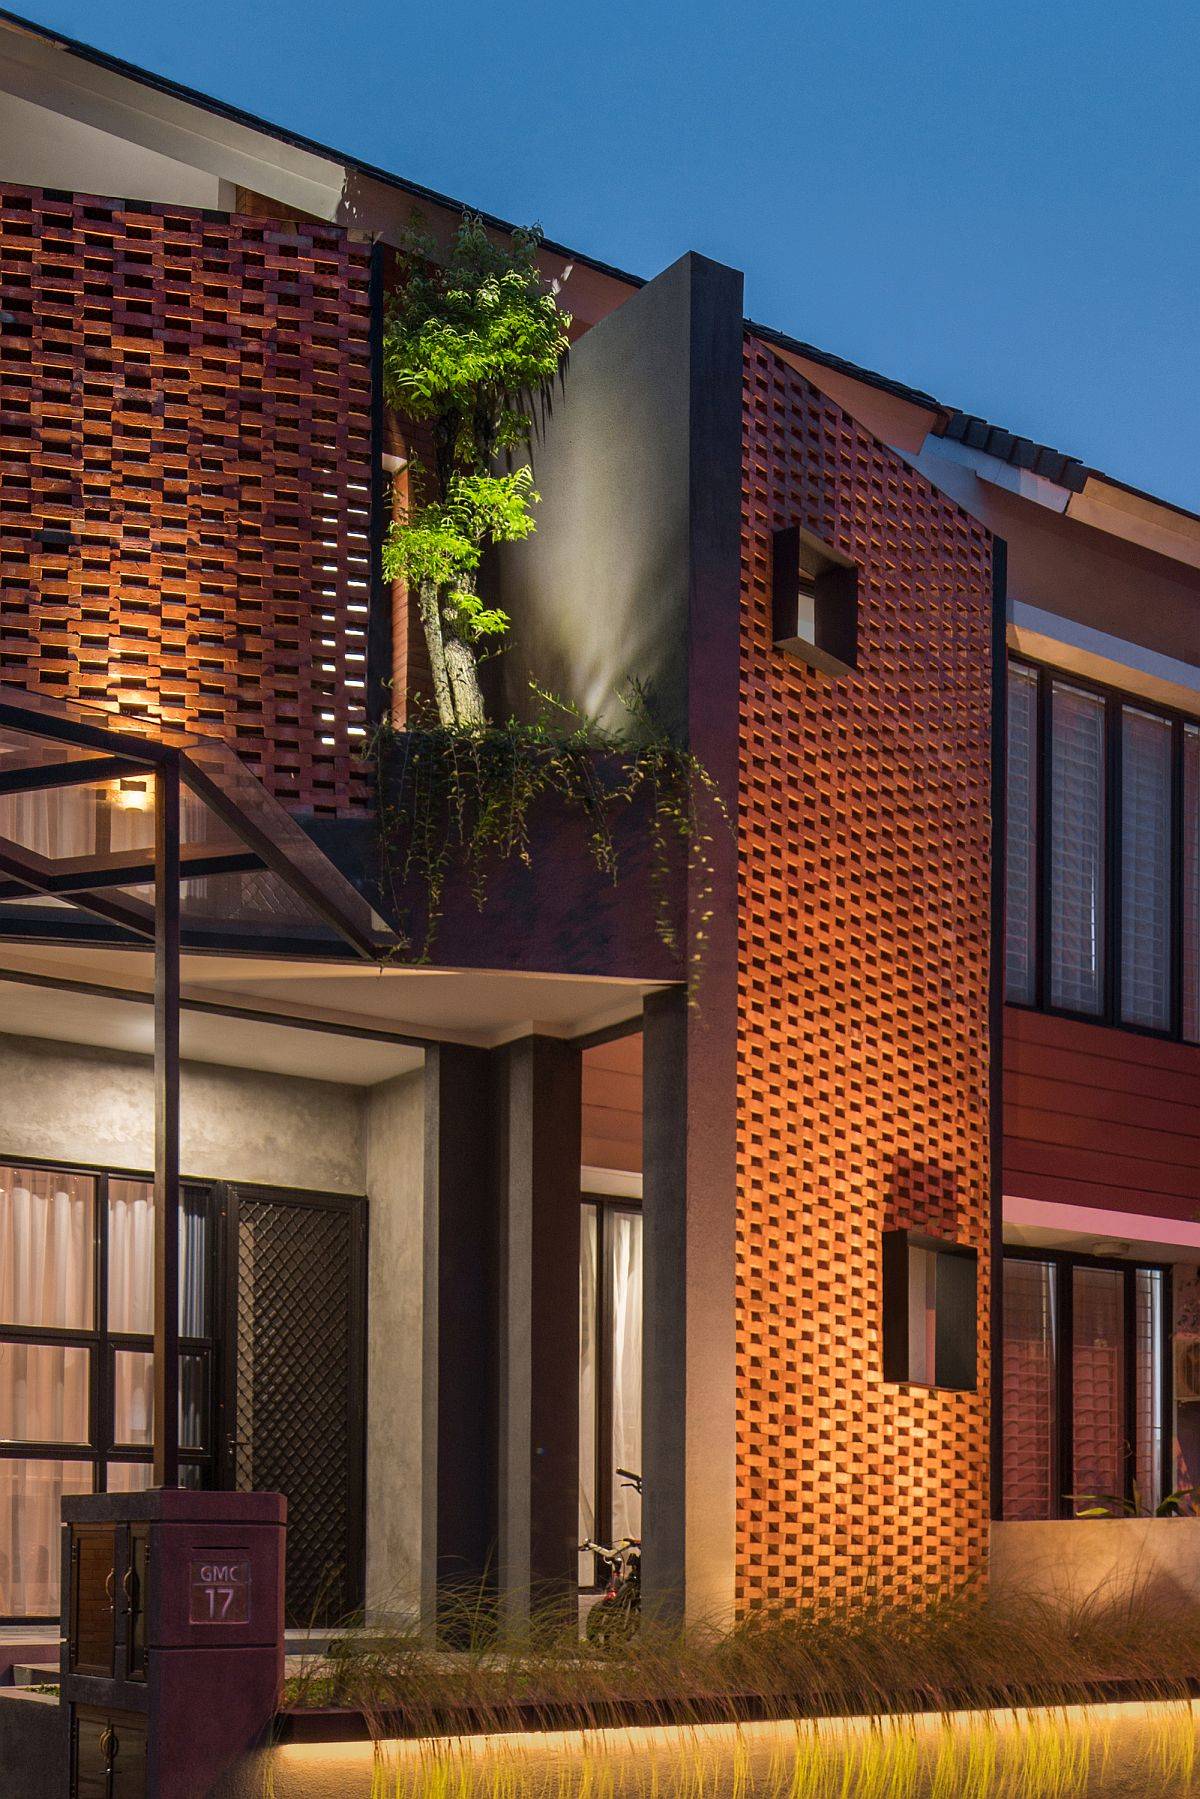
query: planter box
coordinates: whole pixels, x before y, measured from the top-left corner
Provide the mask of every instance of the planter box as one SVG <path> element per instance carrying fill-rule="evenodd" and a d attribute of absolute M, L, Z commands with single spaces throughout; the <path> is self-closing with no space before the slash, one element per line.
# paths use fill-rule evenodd
<path fill-rule="evenodd" d="M 618 868 L 617 878 L 598 869 L 590 849 L 588 825 L 581 811 L 554 792 L 543 794 L 530 808 L 528 824 L 531 863 L 496 855 L 489 859 L 486 897 L 482 910 L 475 901 L 457 844 L 451 848 L 441 915 L 429 959 L 438 968 L 490 968 L 663 981 L 685 979 L 686 855 L 683 843 L 671 842 L 666 884 L 670 911 L 681 949 L 669 951 L 659 938 L 655 921 L 656 894 L 651 836 L 653 807 L 646 789 L 631 803 L 614 805 L 609 817 Z M 426 944 L 426 891 L 417 878 L 394 889 L 383 880 L 377 902 L 382 913 L 398 922 L 419 952 Z M 374 823 L 358 842 L 378 871 L 379 842 Z M 384 787 L 395 792 L 402 748 L 391 751 Z M 338 860 L 331 834 L 317 831 L 318 842 Z M 398 874 L 406 847 L 402 838 L 391 847 Z M 609 773 L 613 785 L 620 781 L 615 760 Z M 706 825 L 715 831 L 720 823 L 706 812 Z M 597 767 L 604 776 L 606 758 L 597 757 Z"/>
<path fill-rule="evenodd" d="M 1036 1598 L 1065 1607 L 1091 1599 L 1116 1601 L 1134 1597 L 1159 1610 L 1200 1604 L 1200 1518 L 1149 1519 L 1120 1518 L 995 1522 L 991 1529 L 990 1585 L 996 1594 Z"/>

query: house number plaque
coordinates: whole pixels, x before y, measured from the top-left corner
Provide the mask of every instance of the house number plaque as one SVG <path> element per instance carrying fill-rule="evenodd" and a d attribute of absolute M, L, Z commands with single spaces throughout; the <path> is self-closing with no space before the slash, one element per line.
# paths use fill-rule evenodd
<path fill-rule="evenodd" d="M 231 1624 L 248 1622 L 250 1603 L 250 1568 L 248 1562 L 236 1555 L 217 1551 L 190 1561 L 190 1594 L 189 1621 L 193 1624 Z"/>

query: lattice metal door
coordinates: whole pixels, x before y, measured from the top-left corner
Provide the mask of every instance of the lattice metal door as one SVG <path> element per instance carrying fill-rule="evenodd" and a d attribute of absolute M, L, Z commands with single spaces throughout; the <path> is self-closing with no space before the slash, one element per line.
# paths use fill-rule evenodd
<path fill-rule="evenodd" d="M 362 1603 L 363 1491 L 363 1413 L 364 1202 L 244 1190 L 229 1192 L 227 1253 L 226 1483 L 238 1490 L 280 1490 L 288 1499 L 286 1610 L 289 1624 L 335 1624 Z"/>

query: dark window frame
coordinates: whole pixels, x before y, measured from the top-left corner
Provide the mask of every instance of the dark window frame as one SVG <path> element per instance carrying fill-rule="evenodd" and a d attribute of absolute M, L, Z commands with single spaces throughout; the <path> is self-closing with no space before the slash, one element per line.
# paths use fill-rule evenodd
<path fill-rule="evenodd" d="M 0 1167 L 25 1168 L 93 1181 L 92 1254 L 92 1326 L 88 1328 L 21 1326 L 0 1322 L 0 1344 L 83 1348 L 89 1353 L 88 1442 L 74 1443 L 0 1439 L 0 1460 L 85 1463 L 91 1467 L 93 1492 L 107 1492 L 109 1464 L 153 1467 L 153 1445 L 124 1445 L 114 1439 L 115 1353 L 121 1349 L 153 1353 L 153 1335 L 113 1331 L 108 1328 L 109 1183 L 115 1180 L 154 1184 L 151 1173 L 108 1165 L 13 1154 L 0 1155 Z M 180 1353 L 201 1356 L 205 1366 L 206 1446 L 202 1451 L 184 1451 L 181 1464 L 199 1473 L 202 1488 L 214 1484 L 216 1365 L 220 1352 L 219 1296 L 214 1253 L 216 1225 L 215 1182 L 185 1178 L 181 1185 L 188 1195 L 201 1197 L 206 1211 L 208 1252 L 205 1273 L 205 1336 L 180 1336 Z M 1 1624 L 52 1622 L 41 1615 L 1 1615 Z"/>
<path fill-rule="evenodd" d="M 181 1470 L 199 1471 L 201 1487 L 222 1489 L 229 1471 L 227 1386 L 229 1315 L 228 1220 L 230 1197 L 235 1191 L 271 1196 L 291 1203 L 320 1205 L 335 1202 L 354 1217 L 357 1264 L 350 1323 L 353 1388 L 365 1419 L 366 1371 L 366 1197 L 286 1188 L 270 1183 L 182 1177 L 181 1186 L 185 1193 L 203 1195 L 207 1213 L 207 1263 L 205 1271 L 205 1337 L 180 1336 L 180 1353 L 205 1356 L 206 1449 L 181 1452 Z M 153 1350 L 153 1336 L 108 1331 L 108 1185 L 111 1180 L 154 1182 L 148 1170 L 11 1153 L 0 1155 L 0 1165 L 92 1178 L 96 1192 L 93 1222 L 93 1326 L 89 1331 L 0 1324 L 0 1341 L 88 1348 L 89 1352 L 89 1444 L 80 1445 L 22 1441 L 0 1442 L 0 1460 L 88 1463 L 92 1469 L 93 1491 L 107 1491 L 107 1463 L 153 1467 L 153 1446 L 118 1446 L 113 1440 L 114 1354 L 117 1349 Z M 354 1504 L 351 1551 L 353 1576 L 361 1583 L 365 1551 L 365 1428 L 362 1457 L 350 1468 Z M 39 1614 L 0 1614 L 0 1625 L 53 1624 L 58 1618 Z"/>
<path fill-rule="evenodd" d="M 1001 1283 L 1004 1263 L 1014 1259 L 1049 1265 L 1054 1271 L 1054 1300 L 1057 1336 L 1055 1369 L 1056 1443 L 1057 1486 L 1071 1485 L 1074 1463 L 1073 1273 L 1076 1268 L 1109 1269 L 1124 1274 L 1122 1319 L 1124 1363 L 1123 1427 L 1125 1440 L 1123 1498 L 1132 1501 L 1136 1469 L 1137 1432 L 1140 1423 L 1136 1379 L 1136 1275 L 1141 1269 L 1162 1275 L 1162 1326 L 1159 1347 L 1162 1363 L 1162 1454 L 1160 1476 L 1164 1495 L 1173 1490 L 1175 1473 L 1173 1417 L 1173 1265 L 1145 1258 L 1099 1257 L 1077 1252 L 1005 1244 L 1002 1251 Z M 1077 1514 L 1067 1493 L 1060 1490 L 1054 1518 L 1077 1520 Z M 993 1516 L 1003 1521 L 1003 1460 Z M 1001 1451 L 1003 1456 L 1003 1380 L 997 1390 L 1001 1421 Z M 1001 1338 L 999 1363 L 1002 1367 L 1003 1342 Z"/>
<path fill-rule="evenodd" d="M 979 1251 L 973 1246 L 907 1227 L 884 1231 L 882 1251 L 882 1321 L 881 1344 L 882 1376 L 886 1383 L 945 1393 L 977 1393 L 979 1389 L 978 1347 L 979 1325 L 978 1274 Z M 909 1346 L 910 1251 L 916 1249 L 930 1253 L 965 1277 L 965 1292 L 947 1294 L 948 1309 L 944 1318 L 940 1308 L 935 1313 L 935 1377 L 932 1382 L 917 1379 L 909 1371 Z M 971 1295 L 969 1343 L 959 1344 L 943 1336 L 943 1325 L 954 1325 L 967 1291 Z M 959 1378 L 937 1378 L 951 1371 Z M 935 1286 L 935 1305 L 940 1297 Z"/>
<path fill-rule="evenodd" d="M 596 1212 L 596 1401 L 593 1421 L 595 1485 L 594 1534 L 597 1541 L 611 1544 L 613 1526 L 614 1474 L 612 1451 L 613 1407 L 613 1360 L 612 1351 L 613 1317 L 611 1285 L 608 1276 L 609 1220 L 616 1212 L 643 1216 L 643 1203 L 635 1198 L 582 1190 L 580 1208 L 593 1207 Z M 603 1584 L 597 1565 L 591 1586 L 580 1586 L 582 1592 L 598 1591 Z M 580 1417 L 580 1432 L 585 1430 L 585 1421 Z"/>
<path fill-rule="evenodd" d="M 1022 1011 L 1037 1012 L 1167 1041 L 1194 1042 L 1184 1035 L 1184 735 L 1186 727 L 1200 727 L 1200 718 L 1026 655 L 1010 652 L 1006 664 L 1031 670 L 1037 678 L 1034 787 L 1037 795 L 1034 862 L 1033 1002 L 1009 996 L 1005 979 L 1004 1003 Z M 1105 738 L 1104 778 L 1105 790 L 1104 936 L 1101 960 L 1103 1007 L 1092 1013 L 1050 1003 L 1050 949 L 1052 793 L 1052 689 L 1059 682 L 1104 700 Z M 1122 818 L 1122 711 L 1126 706 L 1162 719 L 1171 726 L 1171 830 L 1169 950 L 1170 958 L 1170 1024 L 1166 1027 L 1141 1024 L 1121 1018 Z"/>

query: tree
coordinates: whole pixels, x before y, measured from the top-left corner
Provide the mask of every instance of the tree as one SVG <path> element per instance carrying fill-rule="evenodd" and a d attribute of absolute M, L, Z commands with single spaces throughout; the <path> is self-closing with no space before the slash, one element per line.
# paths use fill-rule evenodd
<path fill-rule="evenodd" d="M 439 720 L 444 725 L 477 729 L 486 723 L 479 673 L 479 655 L 509 628 L 503 610 L 485 605 L 475 589 L 479 565 L 486 546 L 522 540 L 535 530 L 531 507 L 538 501 L 529 464 L 497 474 L 497 459 L 530 442 L 535 401 L 547 393 L 568 345 L 569 315 L 559 309 L 537 266 L 538 231 L 516 231 L 507 245 L 493 244 L 477 216 L 465 215 L 446 258 L 439 263 L 433 240 L 418 232 L 410 233 L 402 250 L 401 282 L 389 303 L 384 338 L 385 397 L 396 410 L 431 429 L 434 468 L 411 470 L 416 502 L 391 527 L 384 549 L 384 575 L 415 587 L 429 654 Z"/>

